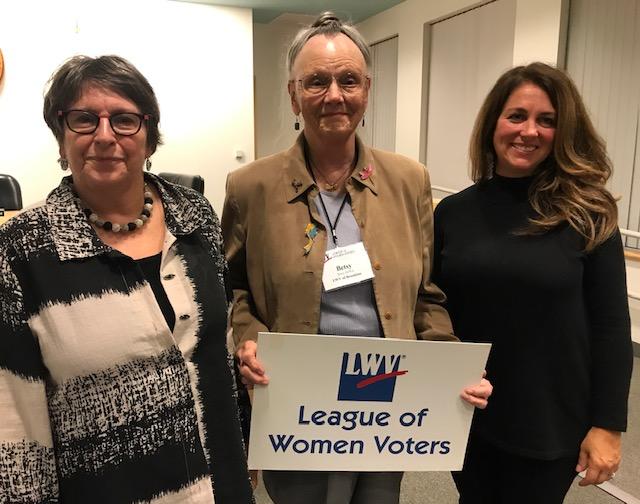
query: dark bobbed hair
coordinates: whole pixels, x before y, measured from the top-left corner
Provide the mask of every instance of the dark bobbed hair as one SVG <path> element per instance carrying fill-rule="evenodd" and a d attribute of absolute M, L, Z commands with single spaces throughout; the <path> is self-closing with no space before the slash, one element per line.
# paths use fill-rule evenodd
<path fill-rule="evenodd" d="M 286 63 L 289 73 L 291 73 L 293 66 L 298 55 L 308 40 L 317 35 L 325 35 L 334 36 L 339 34 L 343 34 L 353 41 L 363 55 L 367 69 L 371 68 L 371 55 L 369 47 L 364 38 L 352 24 L 341 21 L 332 11 L 325 11 L 319 15 L 311 25 L 303 28 L 299 31 L 293 40 L 288 50 Z"/>
<path fill-rule="evenodd" d="M 153 89 L 146 78 L 128 61 L 121 57 L 113 55 L 107 55 L 94 58 L 82 55 L 78 55 L 67 60 L 58 68 L 50 78 L 44 100 L 43 114 L 46 123 L 53 133 L 59 145 L 63 145 L 64 135 L 64 122 L 58 114 L 60 110 L 65 111 L 79 98 L 87 86 L 95 86 L 107 89 L 120 95 L 135 103 L 142 113 L 150 116 L 147 126 L 147 146 L 152 154 L 162 142 L 161 136 L 158 126 L 160 119 L 160 113 L 158 103 Z"/>
<path fill-rule="evenodd" d="M 552 153 L 537 167 L 529 193 L 529 199 L 537 216 L 530 219 L 530 226 L 522 232 L 526 234 L 541 234 L 567 222 L 586 239 L 585 250 L 590 250 L 610 237 L 617 229 L 617 207 L 615 199 L 604 186 L 612 172 L 612 166 L 606 152 L 605 143 L 595 130 L 579 92 L 570 77 L 563 71 L 543 63 L 537 62 L 524 66 L 513 67 L 500 77 L 487 96 L 477 116 L 471 138 L 469 149 L 472 179 L 477 183 L 490 179 L 497 161 L 493 141 L 496 124 L 506 102 L 515 89 L 527 82 L 543 89 L 556 111 L 556 128 Z"/>

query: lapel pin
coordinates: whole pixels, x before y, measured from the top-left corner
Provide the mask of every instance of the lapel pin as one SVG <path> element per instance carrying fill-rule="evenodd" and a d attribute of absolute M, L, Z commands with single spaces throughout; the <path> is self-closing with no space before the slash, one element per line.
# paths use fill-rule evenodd
<path fill-rule="evenodd" d="M 373 173 L 374 169 L 372 164 L 370 163 L 358 173 L 361 180 L 365 180 L 369 178 Z"/>
<path fill-rule="evenodd" d="M 299 189 L 303 186 L 302 182 L 297 179 L 293 179 L 293 180 L 291 183 L 292 187 L 294 188 L 296 193 L 298 193 Z"/>
<path fill-rule="evenodd" d="M 305 256 L 309 254 L 313 245 L 314 240 L 318 233 L 318 229 L 316 225 L 312 223 L 308 223 L 305 229 L 305 234 L 308 239 L 307 244 L 303 247 Z"/>

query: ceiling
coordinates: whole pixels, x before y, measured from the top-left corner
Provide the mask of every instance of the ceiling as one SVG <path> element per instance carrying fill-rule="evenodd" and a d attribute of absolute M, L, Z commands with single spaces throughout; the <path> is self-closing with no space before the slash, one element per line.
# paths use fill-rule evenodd
<path fill-rule="evenodd" d="M 269 23 L 282 14 L 293 14 L 316 15 L 327 10 L 332 10 L 342 19 L 357 23 L 367 18 L 402 2 L 404 0 L 178 0 L 184 1 L 214 5 L 247 8 L 252 8 L 254 22 L 261 23 Z"/>

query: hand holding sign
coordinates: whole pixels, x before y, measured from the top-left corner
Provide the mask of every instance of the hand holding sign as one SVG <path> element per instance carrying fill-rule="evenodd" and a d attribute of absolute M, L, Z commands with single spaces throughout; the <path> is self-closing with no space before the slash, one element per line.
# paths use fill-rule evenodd
<path fill-rule="evenodd" d="M 491 396 L 493 388 L 492 384 L 485 378 L 486 374 L 484 370 L 483 377 L 479 384 L 465 388 L 460 395 L 462 399 L 475 407 L 482 409 L 486 408 L 488 404 L 488 398 Z"/>
<path fill-rule="evenodd" d="M 249 340 L 241 344 L 236 352 L 236 357 L 238 360 L 240 374 L 242 383 L 250 387 L 256 384 L 265 385 L 269 383 L 269 379 L 265 372 L 264 366 L 257 357 L 257 343 Z"/>

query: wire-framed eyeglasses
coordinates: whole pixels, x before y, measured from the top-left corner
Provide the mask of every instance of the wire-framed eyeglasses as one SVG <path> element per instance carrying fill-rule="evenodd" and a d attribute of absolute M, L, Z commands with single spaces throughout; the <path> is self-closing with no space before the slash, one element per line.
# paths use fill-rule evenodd
<path fill-rule="evenodd" d="M 58 116 L 64 119 L 69 129 L 74 132 L 80 134 L 91 134 L 95 132 L 98 127 L 100 120 L 100 116 L 90 111 L 75 109 L 64 111 L 58 111 Z M 148 114 L 141 114 L 129 112 L 118 113 L 108 116 L 109 123 L 114 133 L 124 136 L 129 136 L 134 135 L 140 131 L 143 121 L 147 121 L 152 117 Z"/>
<path fill-rule="evenodd" d="M 334 80 L 343 94 L 353 94 L 362 91 L 369 79 L 369 76 L 353 71 L 345 71 L 337 74 L 333 74 L 328 72 L 316 72 L 302 76 L 302 78 L 297 80 L 300 84 L 304 92 L 312 96 L 318 96 L 323 95 L 327 92 Z"/>

